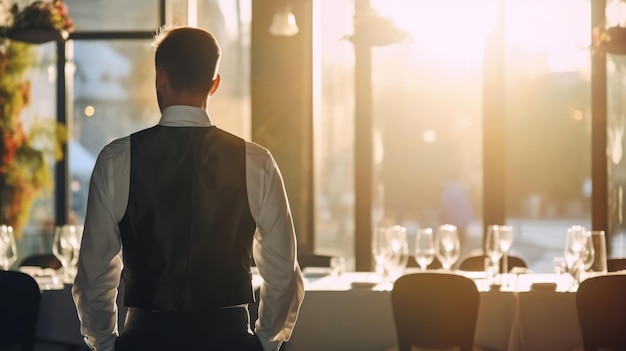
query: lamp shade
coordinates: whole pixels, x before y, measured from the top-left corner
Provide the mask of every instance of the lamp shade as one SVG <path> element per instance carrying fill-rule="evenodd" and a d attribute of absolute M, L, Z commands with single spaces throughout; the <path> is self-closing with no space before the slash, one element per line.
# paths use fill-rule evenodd
<path fill-rule="evenodd" d="M 274 15 L 269 30 L 272 35 L 279 36 L 292 36 L 298 33 L 299 29 L 297 25 L 295 16 L 291 10 L 290 6 L 280 6 Z"/>

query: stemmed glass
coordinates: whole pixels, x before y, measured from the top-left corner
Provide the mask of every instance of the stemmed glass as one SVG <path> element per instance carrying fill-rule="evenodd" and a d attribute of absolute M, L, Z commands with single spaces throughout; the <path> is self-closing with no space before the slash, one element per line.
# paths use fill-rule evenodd
<path fill-rule="evenodd" d="M 2 224 L 0 227 L 0 268 L 4 270 L 9 270 L 13 264 L 17 259 L 17 249 L 12 226 Z"/>
<path fill-rule="evenodd" d="M 581 260 L 588 236 L 584 227 L 577 225 L 571 227 L 567 229 L 566 241 L 564 251 L 564 256 L 568 272 L 571 274 L 575 281 L 577 281 L 579 271 L 580 271 Z"/>
<path fill-rule="evenodd" d="M 375 268 L 376 272 L 381 278 L 385 277 L 387 273 L 386 270 L 388 258 L 390 253 L 389 250 L 389 244 L 387 238 L 387 227 L 379 227 L 373 232 L 372 243 L 372 252 L 375 262 Z"/>
<path fill-rule="evenodd" d="M 487 232 L 485 237 L 484 248 L 486 256 L 489 258 L 490 266 L 488 270 L 489 279 L 495 279 L 499 273 L 499 262 L 502 257 L 504 252 L 501 245 L 501 226 L 497 225 L 488 225 Z"/>
<path fill-rule="evenodd" d="M 396 225 L 387 229 L 386 233 L 389 251 L 388 252 L 387 269 L 390 279 L 395 280 L 403 274 L 408 262 L 408 256 L 409 252 L 407 238 L 407 231 L 406 227 Z"/>
<path fill-rule="evenodd" d="M 585 233 L 585 242 L 580 254 L 579 270 L 579 274 L 578 279 L 580 280 L 584 278 L 580 275 L 589 270 L 593 264 L 595 259 L 595 251 L 590 230 Z"/>
<path fill-rule="evenodd" d="M 435 242 L 432 228 L 419 228 L 416 234 L 415 257 L 416 261 L 419 265 L 422 270 L 426 270 L 428 265 L 433 262 L 435 255 Z"/>
<path fill-rule="evenodd" d="M 500 244 L 500 237 L 501 233 L 499 225 L 490 225 L 487 229 L 485 240 L 485 253 L 490 260 L 492 265 L 497 266 L 499 262 L 503 255 L 502 247 Z"/>
<path fill-rule="evenodd" d="M 436 251 L 436 256 L 441 263 L 444 270 L 450 270 L 452 265 L 457 261 L 460 255 L 460 241 L 456 226 L 448 224 L 439 226 L 435 239 Z"/>
<path fill-rule="evenodd" d="M 78 257 L 80 245 L 80 234 L 78 228 L 73 225 L 64 225 L 55 227 L 52 250 L 54 255 L 59 259 L 63 267 L 64 281 L 68 282 L 69 280 L 73 279 L 74 268 L 78 260 Z"/>
<path fill-rule="evenodd" d="M 513 228 L 510 226 L 498 226 L 499 236 L 499 245 L 502 252 L 502 273 L 506 274 L 509 271 L 508 266 L 508 252 L 512 246 L 513 238 Z"/>

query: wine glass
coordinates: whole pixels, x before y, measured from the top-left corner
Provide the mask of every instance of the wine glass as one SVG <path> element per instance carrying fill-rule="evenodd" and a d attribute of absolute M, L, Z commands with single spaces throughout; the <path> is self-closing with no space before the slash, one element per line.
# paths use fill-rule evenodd
<path fill-rule="evenodd" d="M 435 254 L 435 244 L 433 232 L 432 228 L 420 228 L 417 232 L 416 237 L 415 254 L 415 258 L 417 262 L 422 270 L 426 270 L 428 265 L 434 260 Z"/>
<path fill-rule="evenodd" d="M 503 248 L 501 244 L 502 241 L 506 249 L 506 239 L 503 241 L 501 239 L 503 225 L 489 225 L 485 236 L 484 247 L 485 254 L 488 258 L 488 267 L 486 267 L 487 279 L 490 284 L 499 284 L 498 279 L 500 271 L 500 261 L 504 254 Z"/>
<path fill-rule="evenodd" d="M 403 274 L 408 262 L 408 254 L 409 254 L 407 238 L 407 228 L 399 225 L 395 225 L 387 229 L 386 233 L 388 245 L 388 254 L 386 262 L 389 276 L 393 281 Z"/>
<path fill-rule="evenodd" d="M 510 226 L 498 226 L 499 236 L 499 246 L 502 253 L 502 273 L 508 273 L 508 252 L 512 246 L 513 238 L 513 228 Z"/>
<path fill-rule="evenodd" d="M 78 260 L 79 244 L 79 239 L 76 226 L 72 225 L 63 225 L 55 227 L 54 233 L 52 252 L 58 258 L 61 263 L 64 276 L 64 281 L 68 281 L 72 279 L 73 269 Z"/>
<path fill-rule="evenodd" d="M 497 272 L 501 271 L 500 277 L 502 286 L 509 289 L 509 279 L 508 252 L 512 246 L 513 238 L 513 229 L 511 226 L 503 225 L 498 225 L 497 228 L 493 228 L 498 234 L 497 236 L 498 246 L 502 254 L 500 259 L 501 265 L 494 263 L 494 268 L 498 270 L 495 271 Z"/>
<path fill-rule="evenodd" d="M 4 270 L 9 270 L 13 264 L 17 259 L 17 251 L 15 239 L 12 226 L 2 224 L 0 227 L 0 267 Z"/>
<path fill-rule="evenodd" d="M 381 278 L 386 276 L 386 270 L 387 262 L 389 254 L 389 244 L 387 238 L 387 227 L 379 227 L 374 230 L 372 240 L 372 252 L 375 262 L 375 271 Z"/>
<path fill-rule="evenodd" d="M 585 232 L 585 242 L 582 248 L 580 255 L 580 274 L 589 270 L 593 264 L 595 259 L 595 251 L 593 242 L 590 231 Z M 579 279 L 581 278 L 579 275 Z"/>
<path fill-rule="evenodd" d="M 503 252 L 500 239 L 501 233 L 500 228 L 503 226 L 495 225 L 489 225 L 487 229 L 484 246 L 485 253 L 490 260 L 492 267 L 497 268 L 495 274 L 497 274 L 499 270 L 499 262 L 503 255 Z"/>
<path fill-rule="evenodd" d="M 580 263 L 582 255 L 587 239 L 587 233 L 584 227 L 577 225 L 571 227 L 567 230 L 565 247 L 564 250 L 564 255 L 566 266 L 568 271 L 576 282 L 580 268 Z"/>
<path fill-rule="evenodd" d="M 448 224 L 446 224 L 438 227 L 438 228 L 435 240 L 436 248 L 436 256 L 441 263 L 444 270 L 450 270 L 452 265 L 457 261 L 460 255 L 460 241 L 456 226 Z"/>

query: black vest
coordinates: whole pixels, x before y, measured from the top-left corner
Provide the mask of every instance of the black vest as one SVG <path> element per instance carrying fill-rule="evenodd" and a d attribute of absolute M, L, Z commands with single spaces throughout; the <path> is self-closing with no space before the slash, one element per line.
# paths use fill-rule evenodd
<path fill-rule="evenodd" d="M 124 305 L 150 310 L 165 310 L 184 311 L 216 308 L 252 302 L 254 298 L 251 283 L 251 246 L 256 225 L 250 213 L 246 185 L 246 162 L 245 141 L 215 127 L 172 127 L 156 126 L 131 135 L 130 190 L 126 212 L 119 224 L 122 239 L 124 267 L 122 275 L 124 283 Z"/>

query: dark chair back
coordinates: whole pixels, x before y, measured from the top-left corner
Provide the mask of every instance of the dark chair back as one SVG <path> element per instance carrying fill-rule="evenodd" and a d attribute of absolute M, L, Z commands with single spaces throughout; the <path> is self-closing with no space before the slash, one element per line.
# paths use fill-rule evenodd
<path fill-rule="evenodd" d="M 10 347 L 19 346 L 21 351 L 33 351 L 34 347 L 34 342 L 41 297 L 41 293 L 37 282 L 30 275 L 17 271 L 0 271 L 0 349 Z"/>
<path fill-rule="evenodd" d="M 603 348 L 622 350 L 626 350 L 626 275 L 615 274 L 589 278 L 580 283 L 576 295 L 577 310 L 585 351 L 594 351 Z"/>
<path fill-rule="evenodd" d="M 61 261 L 53 254 L 34 254 L 24 258 L 20 263 L 20 266 L 31 266 L 44 268 L 61 269 L 62 265 Z"/>
<path fill-rule="evenodd" d="M 403 275 L 395 281 L 391 295 L 391 300 L 398 342 L 398 351 L 410 351 L 412 346 L 427 348 L 448 348 L 458 346 L 461 351 L 472 351 L 479 305 L 479 293 L 475 284 L 471 279 L 459 275 L 444 273 L 425 272 Z"/>
<path fill-rule="evenodd" d="M 608 272 L 615 272 L 623 270 L 626 270 L 626 258 L 611 258 L 607 259 L 607 268 Z"/>
<path fill-rule="evenodd" d="M 476 255 L 474 256 L 469 256 L 462 260 L 459 266 L 459 270 L 468 271 L 485 271 L 485 261 L 486 255 Z M 527 264 L 522 258 L 515 256 L 511 256 L 507 256 L 508 270 L 510 270 L 515 267 L 527 268 Z M 500 264 L 500 270 L 503 270 L 503 261 Z"/>

